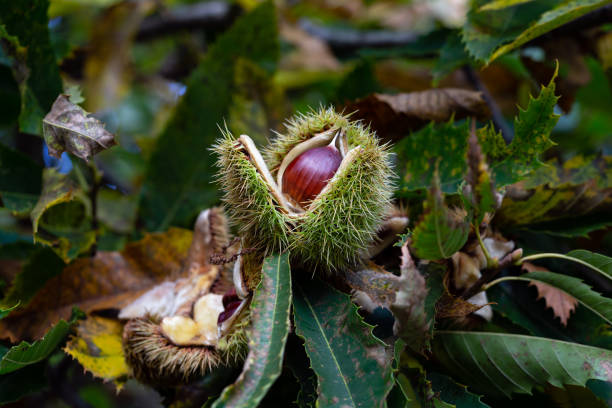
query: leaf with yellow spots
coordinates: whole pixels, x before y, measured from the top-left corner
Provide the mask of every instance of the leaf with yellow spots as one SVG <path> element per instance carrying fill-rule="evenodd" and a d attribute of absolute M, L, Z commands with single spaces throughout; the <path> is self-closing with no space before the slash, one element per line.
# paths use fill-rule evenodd
<path fill-rule="evenodd" d="M 128 371 L 122 347 L 122 325 L 119 321 L 97 316 L 91 316 L 80 322 L 76 330 L 76 335 L 72 336 L 63 350 L 81 364 L 85 370 L 90 372 L 96 377 L 115 382 L 117 388 L 121 388 L 127 377 Z"/>
<path fill-rule="evenodd" d="M 467 122 L 461 125 L 455 125 L 452 118 L 449 122 L 436 125 L 432 123 L 398 142 L 394 149 L 397 154 L 397 170 L 400 176 L 399 194 L 419 189 L 427 188 L 432 185 L 436 167 L 438 168 L 441 190 L 445 193 L 455 193 L 467 169 L 467 165 L 465 160 L 467 149 L 467 142 L 469 131 Z"/>
<path fill-rule="evenodd" d="M 560 116 L 554 113 L 554 108 L 559 98 L 555 94 L 555 82 L 558 72 L 558 64 L 548 86 L 542 86 L 539 96 L 535 98 L 531 97 L 526 109 L 519 109 L 519 113 L 514 122 L 515 135 L 509 147 L 509 156 L 502 161 L 493 166 L 496 182 L 499 187 L 513 183 L 522 179 L 542 164 L 539 156 L 555 144 L 549 137 Z"/>

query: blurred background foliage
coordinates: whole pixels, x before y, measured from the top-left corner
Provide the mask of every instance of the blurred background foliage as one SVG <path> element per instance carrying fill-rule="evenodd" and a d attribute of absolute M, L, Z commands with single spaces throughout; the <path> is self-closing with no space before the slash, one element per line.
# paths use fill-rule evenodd
<path fill-rule="evenodd" d="M 255 23 L 241 25 L 237 19 L 257 7 L 258 0 L 217 1 L 179 0 L 0 0 L 0 197 L 0 289 L 6 288 L 20 268 L 30 262 L 65 262 L 99 251 L 120 250 L 150 231 L 163 231 L 173 226 L 190 228 L 199 210 L 219 203 L 210 146 L 219 135 L 219 126 L 226 126 L 234 133 L 247 133 L 261 146 L 274 131 L 283 132 L 283 120 L 291 114 L 330 104 L 353 112 L 356 101 L 375 92 L 395 94 L 447 87 L 483 91 L 499 112 L 493 119 L 507 138 L 513 134 L 512 119 L 552 76 L 558 60 L 557 94 L 562 96 L 554 110 L 561 116 L 551 135 L 557 145 L 546 152 L 545 160 L 562 165 L 573 176 L 588 163 L 612 154 L 612 20 L 609 5 L 596 25 L 571 24 L 526 39 L 499 57 L 500 45 L 517 40 L 547 10 L 567 2 L 548 0 L 529 2 L 494 13 L 476 13 L 486 1 L 448 0 L 354 0 L 276 1 L 273 13 L 261 11 Z M 131 381 L 118 396 L 111 385 L 95 381 L 59 351 L 46 362 L 19 372 L 27 380 L 28 391 L 46 389 L 26 400 L 30 406 L 160 406 L 159 393 Z M 42 136 L 41 121 L 60 92 L 68 93 L 116 135 L 118 145 L 95 156 L 95 169 L 65 152 L 59 160 L 50 156 Z M 522 231 L 513 237 L 528 251 L 554 248 L 558 253 L 578 246 L 612 256 L 612 231 L 608 227 L 580 234 L 551 231 L 551 225 L 528 229 L 531 224 L 548 220 L 545 216 L 529 219 L 530 208 L 522 209 L 523 221 L 508 209 L 507 231 Z M 404 136 L 430 121 L 422 117 L 399 133 Z M 8 390 L 11 381 L 24 386 L 16 377 L 0 377 L 0 387 Z M 610 225 L 609 213 L 592 221 L 601 226 Z M 500 289 L 495 301 L 501 305 L 509 294 Z M 270 393 L 284 397 L 281 380 Z M 578 185 L 580 178 L 565 179 L 571 185 Z M 412 191 L 405 197 L 420 197 L 421 191 Z M 11 395 L 1 395 L 0 402 L 11 401 Z M 50 245 L 54 252 L 41 248 L 40 243 Z M 554 337 L 555 328 L 541 335 Z M 611 181 L 605 177 L 602 182 L 609 189 Z M 606 2 L 589 2 L 598 8 Z"/>

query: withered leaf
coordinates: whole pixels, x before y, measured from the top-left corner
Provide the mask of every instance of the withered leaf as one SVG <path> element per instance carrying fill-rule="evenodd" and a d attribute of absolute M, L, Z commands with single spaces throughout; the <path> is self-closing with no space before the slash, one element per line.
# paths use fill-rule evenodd
<path fill-rule="evenodd" d="M 401 248 L 402 253 L 401 258 L 401 274 L 399 280 L 399 287 L 393 303 L 390 308 L 395 318 L 394 333 L 404 340 L 409 347 L 416 352 L 420 353 L 428 346 L 431 337 L 430 328 L 433 323 L 429 317 L 425 308 L 425 304 L 428 292 L 425 279 L 417 269 L 411 256 L 408 247 L 408 241 Z"/>
<path fill-rule="evenodd" d="M 116 145 L 114 135 L 106 130 L 103 123 L 95 118 L 79 106 L 72 103 L 68 95 L 60 94 L 54 103 L 50 111 L 43 120 L 43 130 L 44 138 L 48 146 L 50 155 L 59 158 L 65 150 L 87 161 L 97 153 Z"/>
<path fill-rule="evenodd" d="M 345 107 L 347 112 L 354 112 L 352 119 L 360 119 L 371 126 L 383 140 L 396 140 L 406 136 L 408 132 L 416 130 L 432 121 L 439 122 L 446 122 L 454 115 L 455 120 L 471 116 L 481 119 L 487 118 L 489 114 L 488 108 L 480 92 L 454 88 L 440 88 L 422 91 L 392 95 L 386 94 L 373 94 L 349 104 Z"/>
<path fill-rule="evenodd" d="M 387 271 L 382 267 L 370 262 L 363 268 L 356 270 L 346 270 L 345 273 L 346 282 L 353 290 L 362 291 L 377 305 L 385 307 L 390 307 L 392 303 L 396 301 L 396 293 L 400 287 L 400 278 L 392 273 Z"/>
<path fill-rule="evenodd" d="M 123 325 L 117 320 L 96 316 L 89 316 L 88 318 L 79 322 L 76 331 L 76 335 L 72 336 L 63 350 L 81 364 L 85 370 L 90 372 L 96 377 L 114 381 L 117 388 L 121 388 L 127 378 L 128 371 L 122 347 L 122 339 Z"/>
<path fill-rule="evenodd" d="M 166 232 L 149 234 L 139 241 L 128 244 L 122 252 L 98 252 L 94 258 L 79 258 L 66 267 L 61 274 L 49 280 L 26 307 L 15 311 L 0 322 L 0 338 L 8 338 L 13 342 L 41 337 L 50 326 L 61 319 L 69 317 L 73 306 L 77 306 L 86 313 L 98 310 L 121 308 L 156 284 L 168 279 L 173 279 L 180 272 L 188 253 L 193 233 L 188 230 L 172 228 Z"/>
<path fill-rule="evenodd" d="M 558 317 L 563 325 L 567 327 L 567 322 L 571 314 L 575 309 L 578 303 L 577 299 L 563 291 L 551 285 L 541 282 L 531 281 L 528 286 L 536 286 L 538 293 L 538 299 L 544 299 L 548 308 L 551 308 L 555 316 Z M 537 266 L 527 262 L 522 263 L 522 269 L 528 272 L 541 271 L 550 272 L 546 268 Z"/>

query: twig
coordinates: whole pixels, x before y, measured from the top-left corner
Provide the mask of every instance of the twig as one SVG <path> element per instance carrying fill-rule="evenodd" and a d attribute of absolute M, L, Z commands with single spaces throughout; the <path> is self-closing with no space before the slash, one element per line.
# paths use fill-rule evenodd
<path fill-rule="evenodd" d="M 97 200 L 98 192 L 102 183 L 102 173 L 98 169 L 95 163 L 92 158 L 89 164 L 92 174 L 92 185 L 89 192 L 90 196 L 91 206 L 91 213 L 92 221 L 91 225 L 95 235 L 95 240 L 91 248 L 90 255 L 93 259 L 97 252 L 98 237 L 99 233 L 98 209 Z"/>
<path fill-rule="evenodd" d="M 221 30 L 228 27 L 240 13 L 241 9 L 237 5 L 222 1 L 211 1 L 175 7 L 153 16 L 147 17 L 142 23 L 138 33 L 136 39 L 142 41 L 174 33 L 179 31 L 203 29 L 208 30 Z"/>
<path fill-rule="evenodd" d="M 504 118 L 501 110 L 491 95 L 488 89 L 471 66 L 469 65 L 465 65 L 461 68 L 467 79 L 476 89 L 482 93 L 483 97 L 491 112 L 493 123 L 496 129 L 501 131 L 503 137 L 507 144 L 509 144 L 513 138 L 513 134 L 510 128 Z"/>
<path fill-rule="evenodd" d="M 309 34 L 327 43 L 335 52 L 348 53 L 364 48 L 391 48 L 410 44 L 416 42 L 417 36 L 411 32 L 401 32 L 385 30 L 359 30 L 344 28 L 335 28 L 322 26 L 304 18 L 299 21 L 299 27 Z"/>

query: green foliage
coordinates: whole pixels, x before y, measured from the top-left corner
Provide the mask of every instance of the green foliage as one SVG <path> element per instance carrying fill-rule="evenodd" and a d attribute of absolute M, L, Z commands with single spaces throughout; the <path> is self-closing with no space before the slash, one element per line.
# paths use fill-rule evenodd
<path fill-rule="evenodd" d="M 356 406 L 381 407 L 391 387 L 391 367 L 384 360 L 384 344 L 371 334 L 371 327 L 364 323 L 358 315 L 357 309 L 352 303 L 349 296 L 338 292 L 320 281 L 307 281 L 295 285 L 293 302 L 296 333 L 304 339 L 306 350 L 318 379 L 318 395 L 317 406 L 323 407 L 334 406 Z"/>
<path fill-rule="evenodd" d="M 489 62 L 510 51 L 526 43 L 531 40 L 582 16 L 596 9 L 611 3 L 610 0 L 576 0 L 562 3 L 550 10 L 542 14 L 539 19 L 518 35 L 511 43 L 504 45 L 496 50 L 490 57 Z"/>
<path fill-rule="evenodd" d="M 270 73 L 274 70 L 278 54 L 275 11 L 271 2 L 266 2 L 240 19 L 212 45 L 207 54 L 187 82 L 187 91 L 176 108 L 174 115 L 161 135 L 150 158 L 142 193 L 140 214 L 148 230 L 164 230 L 171 225 L 189 225 L 199 210 L 215 203 L 218 196 L 212 185 L 215 161 L 211 158 L 209 149 L 219 135 L 219 128 L 232 103 L 232 95 L 235 89 L 235 63 L 239 57 L 250 60 Z"/>
<path fill-rule="evenodd" d="M 536 98 L 531 97 L 526 109 L 519 109 L 519 113 L 514 122 L 515 134 L 513 139 L 508 148 L 508 156 L 498 163 L 492 166 L 495 177 L 496 184 L 501 187 L 518 181 L 537 168 L 542 165 L 539 156 L 554 144 L 550 139 L 550 133 L 560 117 L 554 113 L 554 108 L 559 98 L 555 94 L 555 80 L 557 76 L 557 69 L 554 74 L 547 86 L 542 86 L 540 93 Z M 487 146 L 498 146 L 497 141 Z M 497 151 L 493 152 L 497 156 Z"/>
<path fill-rule="evenodd" d="M 484 0 L 479 0 L 474 2 L 462 31 L 463 40 L 469 53 L 477 60 L 488 63 L 532 40 L 607 4 L 610 0 L 579 0 L 562 2 L 554 1 L 533 1 L 517 0 L 488 2 Z"/>
<path fill-rule="evenodd" d="M 219 399 L 214 403 L 212 407 L 248 407 L 257 406 L 281 372 L 285 345 L 290 328 L 291 286 L 291 278 L 287 253 L 280 255 L 272 256 L 265 259 L 262 269 L 262 280 L 255 292 L 250 310 L 252 325 L 249 337 L 250 351 L 241 375 L 235 383 L 227 387 Z"/>
<path fill-rule="evenodd" d="M 429 381 L 431 381 L 433 391 L 439 394 L 439 398 L 443 401 L 450 404 L 458 408 L 486 408 L 490 406 L 481 401 L 481 397 L 468 391 L 466 387 L 457 383 L 448 376 L 434 372 L 430 372 L 427 377 Z"/>
<path fill-rule="evenodd" d="M 424 206 L 424 212 L 421 218 L 414 228 L 412 234 L 412 247 L 418 257 L 423 259 L 436 260 L 449 258 L 456 252 L 461 249 L 467 240 L 470 227 L 468 216 L 465 210 L 459 208 L 449 209 L 444 201 L 444 197 L 440 190 L 437 181 L 429 193 L 427 201 Z"/>
<path fill-rule="evenodd" d="M 42 168 L 26 155 L 0 144 L 0 196 L 5 207 L 15 213 L 24 214 L 28 214 L 32 209 L 36 203 L 41 190 Z"/>
<path fill-rule="evenodd" d="M 57 95 L 62 92 L 62 83 L 49 37 L 47 11 L 49 4 L 49 0 L 27 0 L 16 2 L 9 0 L 1 0 L 0 5 L 0 25 L 0 38 L 7 54 L 14 59 L 14 75 L 17 82 L 20 86 L 22 107 L 19 119 L 20 131 L 42 135 L 42 126 L 41 119 L 50 108 Z M 10 44 L 7 48 L 6 39 Z"/>
<path fill-rule="evenodd" d="M 612 324 L 612 299 L 607 298 L 594 291 L 587 285 L 583 283 L 580 279 L 564 275 L 551 272 L 541 272 L 535 271 L 515 277 L 506 277 L 502 280 L 517 280 L 542 282 L 555 287 L 570 295 L 587 308 L 592 311 L 610 324 Z"/>
<path fill-rule="evenodd" d="M 438 331 L 432 344 L 434 353 L 441 363 L 462 381 L 487 395 L 510 396 L 514 393 L 530 393 L 534 387 L 548 383 L 558 387 L 568 384 L 584 386 L 589 379 L 609 380 L 608 364 L 612 356 L 612 351 L 593 347 L 543 338 L 512 334 L 456 331 Z"/>
<path fill-rule="evenodd" d="M 400 178 L 398 193 L 402 195 L 416 189 L 427 188 L 433 184 L 435 171 L 437 167 L 442 192 L 449 193 L 455 193 L 467 168 L 465 159 L 467 150 L 467 141 L 469 132 L 468 124 L 457 125 L 452 121 L 437 125 L 433 123 L 403 139 L 395 145 L 394 150 L 396 152 L 398 165 L 396 169 Z"/>
<path fill-rule="evenodd" d="M 19 344 L 10 348 L 0 359 L 0 375 L 4 375 L 42 361 L 50 355 L 61 343 L 69 332 L 71 327 L 81 315 L 82 312 L 73 312 L 73 316 L 69 322 L 61 320 L 48 331 L 42 339 L 30 343 L 23 341 Z"/>
<path fill-rule="evenodd" d="M 612 280 L 612 258 L 606 256 L 601 254 L 591 252 L 591 251 L 579 249 L 571 251 L 566 254 L 569 257 L 580 261 L 587 264 L 590 268 L 607 277 Z"/>

